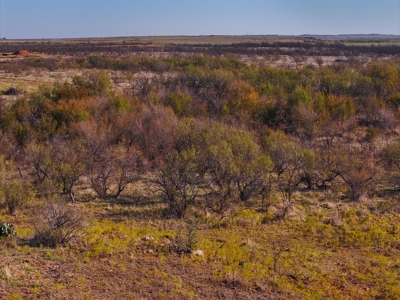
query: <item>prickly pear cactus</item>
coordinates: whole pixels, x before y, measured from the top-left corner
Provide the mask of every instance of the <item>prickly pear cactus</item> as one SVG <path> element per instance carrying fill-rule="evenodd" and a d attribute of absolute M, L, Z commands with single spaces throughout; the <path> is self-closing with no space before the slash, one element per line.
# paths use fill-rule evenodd
<path fill-rule="evenodd" d="M 8 236 L 12 235 L 13 236 L 17 235 L 17 234 L 12 224 L 8 223 L 1 223 L 0 226 L 0 236 Z"/>

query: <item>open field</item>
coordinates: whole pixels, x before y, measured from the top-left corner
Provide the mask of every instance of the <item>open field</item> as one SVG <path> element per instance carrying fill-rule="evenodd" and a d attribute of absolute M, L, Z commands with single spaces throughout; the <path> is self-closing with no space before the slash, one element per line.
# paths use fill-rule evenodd
<path fill-rule="evenodd" d="M 168 44 L 224 44 L 247 43 L 278 42 L 300 42 L 307 41 L 311 39 L 329 41 L 337 41 L 342 42 L 346 41 L 350 42 L 354 41 L 365 42 L 367 43 L 376 41 L 383 42 L 396 42 L 400 40 L 400 36 L 396 35 L 383 35 L 375 34 L 367 35 L 359 34 L 361 35 L 354 34 L 352 35 L 310 35 L 294 36 L 272 35 L 239 35 L 235 36 L 229 35 L 180 36 L 138 36 L 116 37 L 99 37 L 101 38 L 90 37 L 86 38 L 44 39 L 15 40 L 15 39 L 0 41 L 4 44 L 9 43 L 18 43 L 24 45 L 31 43 L 55 43 L 72 44 L 84 42 L 101 43 L 105 43 L 116 42 L 120 43 L 127 42 L 135 42 L 139 44 L 159 44 L 163 45 Z"/>
<path fill-rule="evenodd" d="M 338 41 L 312 37 L 245 36 L 137 37 L 43 40 L 0 40 L 0 191 L 0 299 L 341 299 L 400 299 L 400 74 L 398 37 L 382 37 L 382 46 L 371 47 L 376 41 L 357 36 Z M 12 53 L 23 49 L 28 51 L 26 57 Z"/>
<path fill-rule="evenodd" d="M 358 46 L 362 48 L 361 52 L 349 55 L 339 50 L 326 50 L 324 45 L 330 45 L 330 41 L 324 44 L 312 37 L 284 36 L 167 36 L 163 37 L 124 37 L 108 38 L 29 40 L 0 40 L 0 45 L 6 55 L 0 56 L 0 66 L 4 66 L 1 75 L 0 89 L 4 91 L 13 87 L 26 92 L 36 91 L 38 87 L 71 80 L 72 76 L 79 75 L 88 70 L 86 66 L 80 66 L 81 58 L 103 53 L 113 58 L 120 57 L 134 57 L 138 59 L 149 57 L 153 59 L 164 59 L 180 57 L 185 57 L 189 59 L 193 55 L 201 55 L 203 51 L 220 56 L 233 56 L 237 59 L 250 65 L 271 66 L 279 68 L 292 68 L 308 66 L 318 66 L 340 65 L 348 61 L 352 63 L 366 63 L 377 56 L 373 53 L 363 54 L 364 47 L 375 43 L 367 40 L 359 41 L 348 38 L 343 45 Z M 117 71 L 136 73 L 135 68 L 131 69 L 122 67 L 116 69 L 112 75 L 117 91 L 122 92 L 124 88 L 129 88 L 129 78 Z M 10 54 L 19 49 L 28 49 L 32 54 L 28 57 L 21 57 Z M 382 41 L 382 45 L 391 46 L 397 44 L 397 39 Z M 2 96 L 4 100 L 17 98 L 13 95 L 9 97 Z M 308 45 L 305 49 L 301 47 L 304 43 Z M 386 56 L 379 55 L 378 58 L 385 59 Z M 312 45 L 317 48 L 308 48 Z M 109 68 L 100 66 L 106 70 Z M 223 45 L 228 45 L 227 49 Z M 221 44 L 222 48 L 217 47 Z"/>
<path fill-rule="evenodd" d="M 45 43 L 75 44 L 84 42 L 89 43 L 117 43 L 121 44 L 125 43 L 152 44 L 164 45 L 169 44 L 221 44 L 244 43 L 251 43 L 272 42 L 279 41 L 286 42 L 284 41 L 302 42 L 305 37 L 289 36 L 256 36 L 252 35 L 234 36 L 210 35 L 208 36 L 155 36 L 125 37 L 94 38 L 62 39 L 42 39 L 20 40 L 4 40 L 0 42 L 4 44 L 11 43 L 17 43 L 25 45 L 31 43 Z"/>

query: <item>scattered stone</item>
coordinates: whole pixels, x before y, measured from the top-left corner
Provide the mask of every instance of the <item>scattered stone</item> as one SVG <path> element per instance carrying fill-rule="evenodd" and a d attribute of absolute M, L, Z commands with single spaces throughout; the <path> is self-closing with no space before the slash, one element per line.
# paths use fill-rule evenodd
<path fill-rule="evenodd" d="M 194 252 L 193 250 L 193 255 L 203 257 L 204 256 L 204 252 L 201 250 L 195 250 Z"/>

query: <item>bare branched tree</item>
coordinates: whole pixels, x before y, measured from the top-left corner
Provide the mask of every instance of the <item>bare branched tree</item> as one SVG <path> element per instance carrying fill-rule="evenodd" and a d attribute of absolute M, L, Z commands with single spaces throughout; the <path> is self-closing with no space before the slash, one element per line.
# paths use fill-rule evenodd
<path fill-rule="evenodd" d="M 56 202 L 45 207 L 42 212 L 38 217 L 37 224 L 35 224 L 35 235 L 30 244 L 37 246 L 41 245 L 50 247 L 54 247 L 58 245 L 64 246 L 80 236 L 84 228 L 83 216 L 79 210 L 75 207 L 70 207 L 62 202 Z"/>
<path fill-rule="evenodd" d="M 160 168 L 153 180 L 153 182 L 157 187 L 156 191 L 160 192 L 162 200 L 168 204 L 171 209 L 175 212 L 178 218 L 184 218 L 186 212 L 189 207 L 195 204 L 195 201 L 199 195 L 200 187 L 200 180 L 196 165 L 190 153 L 173 153 L 164 158 L 164 163 Z"/>

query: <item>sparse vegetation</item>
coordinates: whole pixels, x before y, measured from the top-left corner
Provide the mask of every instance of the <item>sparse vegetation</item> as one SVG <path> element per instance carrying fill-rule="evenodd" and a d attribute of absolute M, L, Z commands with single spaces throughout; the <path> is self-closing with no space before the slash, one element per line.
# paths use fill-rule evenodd
<path fill-rule="evenodd" d="M 1 223 L 0 228 L 0 236 L 6 237 L 9 236 L 13 236 L 17 235 L 17 234 L 12 224 L 6 223 Z"/>
<path fill-rule="evenodd" d="M 63 202 L 56 202 L 56 203 L 47 205 L 37 218 L 37 221 L 35 225 L 35 235 L 31 241 L 31 245 L 38 246 L 54 247 L 58 245 L 66 246 L 66 245 L 79 237 L 83 230 L 84 226 L 84 216 L 76 208 L 68 207 Z"/>
<path fill-rule="evenodd" d="M 265 41 L 213 44 L 168 44 L 133 41 L 108 41 L 30 42 L 22 47 L 31 53 L 29 57 L 4 56 L 0 70 L 23 81 L 1 84 L 0 109 L 0 226 L 2 260 L 0 264 L 0 285 L 5 299 L 45 298 L 148 299 L 400 299 L 400 229 L 399 182 L 400 178 L 399 113 L 400 97 L 398 46 L 373 47 L 326 42 L 306 38 L 302 41 Z M 2 52 L 15 52 L 15 43 L 1 41 Z M 27 80 L 33 75 L 44 80 L 40 83 Z"/>

